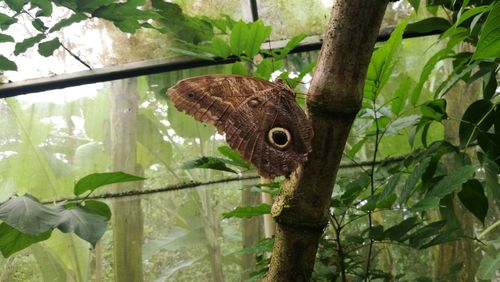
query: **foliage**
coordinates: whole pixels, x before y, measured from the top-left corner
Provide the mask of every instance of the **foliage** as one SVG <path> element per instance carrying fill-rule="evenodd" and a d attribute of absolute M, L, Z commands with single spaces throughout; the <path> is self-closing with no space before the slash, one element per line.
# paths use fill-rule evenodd
<path fill-rule="evenodd" d="M 0 204 L 0 235 L 0 250 L 4 257 L 8 257 L 14 253 L 26 248 L 35 243 L 48 239 L 54 229 L 58 229 L 64 233 L 72 232 L 82 239 L 94 246 L 103 235 L 111 215 L 110 209 L 104 202 L 82 199 L 76 202 L 67 203 L 63 202 L 47 207 L 36 198 L 27 194 L 23 196 L 15 196 Z M 112 173 L 98 173 L 89 175 L 79 180 L 74 187 L 75 195 L 79 195 L 88 190 L 90 195 L 96 188 L 104 185 L 129 181 L 145 180 L 143 178 L 119 172 Z M 86 190 L 82 191 L 82 185 Z"/>

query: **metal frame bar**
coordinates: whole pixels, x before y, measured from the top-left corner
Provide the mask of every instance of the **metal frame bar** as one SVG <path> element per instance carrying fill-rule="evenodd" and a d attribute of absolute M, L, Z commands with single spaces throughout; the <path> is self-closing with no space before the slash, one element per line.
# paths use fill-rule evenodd
<path fill-rule="evenodd" d="M 60 75 L 4 84 L 0 86 L 0 98 L 4 98 L 33 93 L 76 86 L 127 78 L 153 74 L 199 67 L 233 63 L 237 61 L 237 57 L 232 57 L 224 59 L 205 60 L 185 56 L 173 58 L 156 60 L 126 64 L 118 66 L 106 67 L 99 69 Z M 320 50 L 322 45 L 322 39 L 318 36 L 312 36 L 305 39 L 303 43 L 289 53 L 299 53 Z M 262 49 L 276 49 L 282 47 L 286 44 L 287 40 L 282 40 L 263 44 Z M 404 33 L 403 38 L 411 38 L 441 34 L 440 30 L 426 33 Z M 389 38 L 393 28 L 382 30 L 377 39 L 377 42 L 384 42 Z"/>

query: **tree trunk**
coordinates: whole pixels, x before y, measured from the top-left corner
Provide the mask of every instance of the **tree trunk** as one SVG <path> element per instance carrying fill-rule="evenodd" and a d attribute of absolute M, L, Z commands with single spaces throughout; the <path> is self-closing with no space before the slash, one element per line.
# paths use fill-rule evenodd
<path fill-rule="evenodd" d="M 142 256 L 143 226 L 143 218 L 141 204 L 141 200 L 137 198 L 118 200 L 113 203 L 112 209 L 114 274 L 115 276 L 115 281 L 125 281 L 138 282 L 143 281 Z M 137 93 L 137 83 L 136 79 L 127 79 L 111 82 L 111 89 L 112 104 L 111 115 L 111 127 L 112 171 L 121 171 L 132 174 L 138 175 L 142 175 L 143 173 L 136 163 L 136 132 L 138 101 Z M 115 184 L 114 187 L 115 191 L 120 192 L 135 190 L 140 190 L 142 187 L 142 182 Z"/>
<path fill-rule="evenodd" d="M 272 210 L 273 215 L 277 223 L 275 242 L 270 269 L 264 281 L 309 281 L 312 273 L 319 240 L 327 223 L 331 195 L 348 133 L 362 101 L 365 76 L 375 42 L 388 0 L 337 0 L 333 8 L 332 15 L 320 54 L 312 83 L 307 98 L 308 109 L 314 130 L 313 149 L 307 162 L 293 174 L 284 184 Z"/>

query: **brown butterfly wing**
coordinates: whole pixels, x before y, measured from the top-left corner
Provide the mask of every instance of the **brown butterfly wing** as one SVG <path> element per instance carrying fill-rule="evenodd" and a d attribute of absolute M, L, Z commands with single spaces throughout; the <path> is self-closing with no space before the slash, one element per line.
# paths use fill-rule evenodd
<path fill-rule="evenodd" d="M 282 175 L 288 176 L 299 164 L 304 162 L 311 149 L 310 143 L 312 136 L 312 129 L 306 116 L 294 100 L 294 95 L 289 88 L 282 85 L 254 78 L 235 75 L 211 75 L 187 79 L 179 82 L 167 92 L 178 109 L 194 116 L 197 120 L 215 125 L 219 131 L 225 132 L 227 141 L 230 147 L 240 152 L 243 158 L 256 166 L 261 176 L 272 177 Z M 271 129 L 276 127 L 283 128 L 289 131 L 291 140 L 286 148 L 278 148 L 271 143 L 268 134 Z"/>

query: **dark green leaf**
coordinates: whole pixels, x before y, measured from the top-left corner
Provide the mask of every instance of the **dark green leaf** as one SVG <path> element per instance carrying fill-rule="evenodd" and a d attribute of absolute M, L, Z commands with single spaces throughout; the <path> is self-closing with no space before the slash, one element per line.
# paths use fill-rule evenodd
<path fill-rule="evenodd" d="M 417 213 L 416 212 L 426 211 L 432 208 L 436 208 L 439 207 L 440 199 L 441 198 L 435 197 L 426 197 L 415 204 L 409 209 L 411 210 L 409 211 Z"/>
<path fill-rule="evenodd" d="M 226 163 L 232 163 L 233 165 L 233 162 L 229 160 L 225 160 L 221 158 L 209 157 L 201 157 L 196 159 L 188 161 L 182 164 L 181 168 L 184 169 L 192 169 L 197 168 L 210 169 L 235 173 L 237 173 L 236 171 L 226 166 Z"/>
<path fill-rule="evenodd" d="M 25 0 L 5 0 L 5 2 L 8 6 L 11 9 L 16 12 L 20 12 L 24 6 L 25 4 Z"/>
<path fill-rule="evenodd" d="M 496 74 L 496 70 L 492 70 L 488 76 L 486 76 L 483 82 L 483 99 L 488 100 L 490 100 L 496 92 L 497 86 Z"/>
<path fill-rule="evenodd" d="M 384 231 L 384 233 L 383 237 L 395 241 L 400 241 L 400 242 L 404 241 L 406 237 L 405 235 L 412 229 L 419 224 L 419 221 L 417 217 L 410 217 Z"/>
<path fill-rule="evenodd" d="M 0 14 L 0 27 L 2 30 L 6 30 L 12 24 L 17 22 L 17 19 L 13 17 L 11 17 L 5 14 L 1 13 Z"/>
<path fill-rule="evenodd" d="M 55 50 L 59 48 L 61 46 L 60 42 L 58 38 L 54 38 L 54 39 L 48 41 L 42 42 L 38 44 L 38 51 L 40 55 L 47 57 L 51 56 Z"/>
<path fill-rule="evenodd" d="M 237 164 L 241 167 L 248 169 L 250 168 L 250 164 L 241 158 L 240 154 L 236 151 L 227 146 L 221 146 L 217 148 L 220 153 L 225 156 L 232 160 L 235 164 Z"/>
<path fill-rule="evenodd" d="M 93 213 L 88 211 L 82 207 L 78 206 L 72 208 L 63 210 L 60 216 L 60 222 L 57 228 L 66 233 L 71 232 L 75 233 L 79 237 L 88 242 L 94 246 L 104 233 L 106 231 L 107 221 L 106 217 Z"/>
<path fill-rule="evenodd" d="M 376 225 L 369 229 L 369 233 L 368 236 L 370 239 L 377 240 L 383 240 L 384 238 L 384 227 L 381 225 Z"/>
<path fill-rule="evenodd" d="M 14 197 L 5 202 L 0 205 L 0 219 L 9 225 L 26 234 L 33 235 L 37 235 L 45 232 L 51 229 L 57 225 L 59 219 L 59 215 L 56 210 L 48 208 L 42 204 L 35 198 L 29 195 L 18 197 Z"/>
<path fill-rule="evenodd" d="M 359 177 L 355 180 L 349 183 L 345 188 L 345 192 L 342 194 L 341 199 L 343 203 L 347 206 L 351 204 L 354 200 L 370 183 L 370 177 L 364 173 L 359 175 Z"/>
<path fill-rule="evenodd" d="M 424 173 L 429 165 L 431 160 L 430 158 L 424 158 L 413 171 L 405 183 L 405 185 L 402 191 L 399 199 L 399 203 L 403 203 L 406 202 L 413 192 L 417 183 Z"/>
<path fill-rule="evenodd" d="M 31 22 L 34 28 L 39 31 L 42 32 L 44 32 L 47 28 L 43 22 L 38 18 L 35 19 Z"/>
<path fill-rule="evenodd" d="M 461 184 L 465 183 L 467 181 L 472 178 L 476 170 L 476 166 L 468 165 L 467 166 L 459 167 L 449 172 L 449 174 L 439 181 L 436 185 L 426 196 L 426 198 L 435 197 L 442 198 L 447 195 L 459 188 Z"/>
<path fill-rule="evenodd" d="M 442 228 L 446 225 L 446 220 L 443 220 L 439 221 L 433 222 L 417 230 L 413 233 L 408 236 L 410 246 L 416 248 L 420 246 L 425 242 L 429 240 L 431 236 L 437 235 Z"/>
<path fill-rule="evenodd" d="M 430 102 L 426 103 L 420 107 L 421 113 L 422 111 L 423 118 L 430 120 L 441 121 L 447 118 L 446 109 L 446 100 L 444 99 L 437 99 Z"/>
<path fill-rule="evenodd" d="M 219 38 L 217 37 L 213 37 L 215 38 L 212 38 L 211 44 L 213 48 L 212 52 L 215 56 L 223 58 L 226 58 L 230 56 L 231 54 L 231 48 L 226 42 Z"/>
<path fill-rule="evenodd" d="M 476 179 L 471 179 L 462 185 L 462 190 L 458 194 L 458 196 L 463 205 L 478 219 L 484 224 L 484 221 L 488 211 L 488 199 L 485 195 L 483 187 L 481 183 Z"/>
<path fill-rule="evenodd" d="M 489 100 L 477 100 L 468 107 L 464 114 L 460 123 L 459 130 L 460 146 L 464 148 L 473 142 L 477 138 L 478 130 L 487 131 L 493 124 L 495 119 L 493 105 Z"/>
<path fill-rule="evenodd" d="M 12 36 L 5 34 L 1 34 L 0 32 L 0 43 L 7 42 L 14 42 L 14 38 Z"/>
<path fill-rule="evenodd" d="M 99 201 L 91 200 L 87 200 L 83 202 L 82 207 L 89 212 L 103 216 L 106 220 L 110 220 L 112 215 L 109 207 L 106 203 Z"/>
<path fill-rule="evenodd" d="M 413 7 L 416 12 L 418 12 L 419 7 L 420 3 L 420 0 L 408 0 L 408 1 L 412 7 Z"/>
<path fill-rule="evenodd" d="M 81 13 L 75 13 L 77 14 L 73 14 L 68 18 L 66 18 L 61 20 L 55 24 L 50 28 L 49 32 L 54 32 L 59 30 L 74 23 L 75 23 L 88 19 L 88 18 L 85 14 Z"/>
<path fill-rule="evenodd" d="M 14 53 L 16 56 L 20 54 L 25 52 L 28 49 L 32 47 L 37 43 L 44 39 L 45 39 L 46 36 L 43 34 L 38 34 L 38 35 L 23 40 L 22 42 L 16 43 Z"/>
<path fill-rule="evenodd" d="M 92 12 L 99 8 L 107 6 L 115 2 L 114 0 L 87 0 L 83 1 L 79 1 L 77 2 L 78 10 L 88 12 Z"/>
<path fill-rule="evenodd" d="M 500 21 L 500 2 L 497 2 L 493 7 L 492 11 L 490 11 L 480 35 L 476 50 L 473 56 L 473 59 L 477 60 L 481 59 L 498 58 L 500 57 L 500 25 L 498 24 Z"/>
<path fill-rule="evenodd" d="M 429 242 L 419 247 L 419 249 L 425 249 L 435 245 L 441 244 L 449 242 L 456 241 L 459 237 L 456 229 L 449 229 L 435 237 Z"/>
<path fill-rule="evenodd" d="M 264 238 L 259 240 L 255 246 L 243 248 L 240 252 L 247 254 L 253 253 L 251 254 L 263 254 L 272 252 L 274 244 L 274 238 Z"/>
<path fill-rule="evenodd" d="M 269 80 L 271 78 L 271 74 L 276 70 L 281 68 L 283 61 L 281 60 L 275 61 L 271 58 L 267 58 L 263 60 L 262 60 L 260 64 L 258 65 L 256 70 L 254 73 L 255 76 L 265 80 Z"/>
<path fill-rule="evenodd" d="M 26 248 L 35 243 L 46 240 L 51 236 L 52 229 L 38 235 L 30 235 L 24 234 L 16 229 L 8 225 L 5 222 L 0 224 L 0 250 L 4 257 L 8 257 L 14 253 L 21 250 Z"/>
<path fill-rule="evenodd" d="M 426 33 L 440 31 L 444 31 L 451 27 L 451 25 L 449 21 L 443 18 L 437 17 L 431 17 L 419 21 L 414 23 L 409 24 L 406 28 L 405 32 L 410 33 Z"/>
<path fill-rule="evenodd" d="M 226 218 L 230 218 L 234 217 L 241 218 L 246 218 L 263 215 L 266 214 L 270 214 L 272 206 L 269 204 L 263 203 L 259 205 L 249 206 L 239 207 L 229 212 L 223 213 L 223 217 Z"/>
<path fill-rule="evenodd" d="M 80 195 L 88 191 L 92 192 L 96 189 L 102 186 L 117 183 L 136 181 L 144 180 L 145 178 L 128 174 L 121 172 L 110 172 L 106 173 L 96 173 L 88 175 L 82 178 L 75 184 L 74 189 L 74 195 Z"/>
<path fill-rule="evenodd" d="M 30 0 L 31 5 L 34 6 L 41 8 L 39 9 L 41 10 L 36 13 L 36 17 L 38 17 L 42 16 L 47 17 L 51 16 L 52 12 L 52 5 L 51 1 L 47 0 Z"/>
<path fill-rule="evenodd" d="M 410 77 L 406 77 L 399 85 L 394 95 L 394 99 L 391 103 L 391 108 L 392 112 L 396 115 L 399 115 L 401 111 L 405 105 L 410 89 L 410 88 L 413 83 L 412 79 Z"/>
<path fill-rule="evenodd" d="M 17 71 L 17 65 L 12 61 L 2 55 L 0 55 L 0 71 L 6 71 L 10 70 L 13 71 Z"/>

